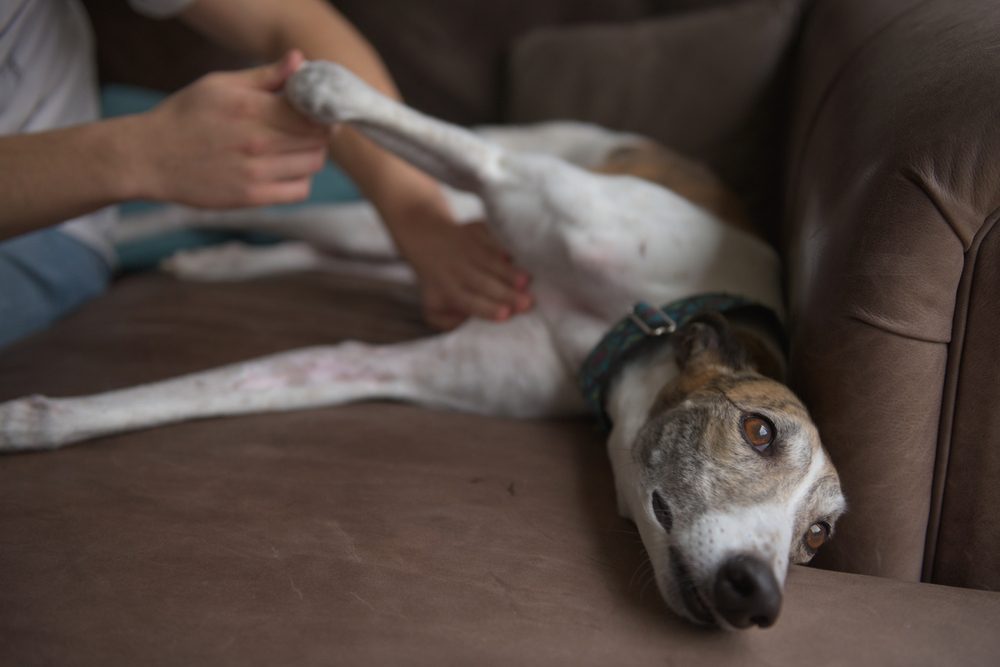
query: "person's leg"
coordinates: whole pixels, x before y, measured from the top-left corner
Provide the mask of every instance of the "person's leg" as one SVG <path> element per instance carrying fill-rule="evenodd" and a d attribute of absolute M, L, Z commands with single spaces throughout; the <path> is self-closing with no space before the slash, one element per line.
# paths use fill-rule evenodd
<path fill-rule="evenodd" d="M 57 229 L 47 229 L 17 237 L 0 243 L 0 348 L 42 329 L 106 290 L 111 278 L 112 270 L 107 261 L 94 250 L 75 238 Z"/>

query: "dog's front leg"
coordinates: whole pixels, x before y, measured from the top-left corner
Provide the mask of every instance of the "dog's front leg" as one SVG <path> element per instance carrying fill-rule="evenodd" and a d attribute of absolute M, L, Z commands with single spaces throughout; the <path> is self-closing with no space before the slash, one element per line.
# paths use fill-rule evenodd
<path fill-rule="evenodd" d="M 355 342 L 297 350 L 154 383 L 89 396 L 68 398 L 28 397 L 0 404 L 0 452 L 51 449 L 104 435 L 199 418 L 309 408 L 369 399 L 395 399 L 458 410 L 523 417 L 574 412 L 580 407 L 571 376 L 565 373 L 543 323 L 527 314 L 503 326 L 474 320 L 451 334 L 388 346 L 376 346 Z"/>
<path fill-rule="evenodd" d="M 352 124 L 378 143 L 440 180 L 461 190 L 478 192 L 485 181 L 494 181 L 503 176 L 502 149 L 457 126 L 434 119 L 396 102 L 376 91 L 342 66 L 324 61 L 313 61 L 302 66 L 287 83 L 285 92 L 292 104 L 318 121 L 330 124 L 345 122 Z"/>

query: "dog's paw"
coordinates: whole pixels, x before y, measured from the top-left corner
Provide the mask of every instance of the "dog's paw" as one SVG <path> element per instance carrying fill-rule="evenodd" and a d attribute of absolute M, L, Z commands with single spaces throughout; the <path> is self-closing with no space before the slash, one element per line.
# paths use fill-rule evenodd
<path fill-rule="evenodd" d="M 312 61 L 304 64 L 290 77 L 285 87 L 285 95 L 294 107 L 306 115 L 321 123 L 332 124 L 353 120 L 359 117 L 359 102 L 375 91 L 345 67 L 328 61 Z"/>
<path fill-rule="evenodd" d="M 317 252 L 305 243 L 293 241 L 264 246 L 256 246 L 234 241 L 218 246 L 182 251 L 161 262 L 160 269 L 182 280 L 197 282 L 236 282 L 274 275 L 278 275 L 317 268 L 321 261 Z"/>
<path fill-rule="evenodd" d="M 53 411 L 53 401 L 45 396 L 33 395 L 0 404 L 0 453 L 10 453 L 53 448 L 59 444 L 53 439 L 51 418 Z"/>
<path fill-rule="evenodd" d="M 230 242 L 218 246 L 181 251 L 160 262 L 160 269 L 182 280 L 196 282 L 236 282 L 255 277 L 258 273 L 255 266 L 253 249 L 241 242 Z"/>

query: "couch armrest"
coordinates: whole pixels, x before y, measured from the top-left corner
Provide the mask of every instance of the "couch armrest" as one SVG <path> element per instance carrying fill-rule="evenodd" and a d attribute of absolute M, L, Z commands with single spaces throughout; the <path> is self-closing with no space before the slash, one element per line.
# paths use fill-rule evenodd
<path fill-rule="evenodd" d="M 785 234 L 791 322 L 792 381 L 814 413 L 825 442 L 840 471 L 851 508 L 840 533 L 820 564 L 863 573 L 989 588 L 1000 586 L 1000 522 L 993 507 L 1000 499 L 1000 419 L 993 407 L 1000 404 L 1000 380 L 991 363 L 1000 324 L 1000 234 L 993 232 L 1000 205 L 1000 88 L 1000 18 L 992 2 L 971 0 L 820 0 L 812 7 L 802 39 L 787 177 Z"/>

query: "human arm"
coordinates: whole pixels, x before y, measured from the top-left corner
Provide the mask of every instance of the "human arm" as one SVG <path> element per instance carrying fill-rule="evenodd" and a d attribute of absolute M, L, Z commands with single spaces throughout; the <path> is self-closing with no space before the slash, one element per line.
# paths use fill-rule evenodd
<path fill-rule="evenodd" d="M 139 189 L 130 176 L 134 171 L 127 166 L 135 159 L 130 138 L 136 131 L 134 120 L 123 118 L 39 133 L 0 137 L 0 235 L 0 239 L 7 238 L 81 215 L 133 196 Z"/>
<path fill-rule="evenodd" d="M 483 227 L 457 226 L 435 181 L 408 164 L 379 148 L 350 128 L 341 127 L 330 134 L 331 156 L 345 169 L 377 209 L 406 259 L 414 266 L 421 283 L 425 312 L 428 321 L 441 328 L 454 327 L 470 314 L 491 319 L 504 319 L 531 306 L 527 275 L 513 267 L 506 255 Z M 342 63 L 382 92 L 397 99 L 400 95 L 376 52 L 344 17 L 322 0 L 198 0 L 181 14 L 184 20 L 224 45 L 268 59 L 291 48 L 301 48 L 308 58 L 333 60 Z"/>
<path fill-rule="evenodd" d="M 0 137 L 0 239 L 29 231 L 129 199 L 173 201 L 209 209 L 293 202 L 307 197 L 311 174 L 322 166 L 326 148 L 326 130 L 303 119 L 273 94 L 302 61 L 301 54 L 293 54 L 277 63 L 241 72 L 211 75 L 176 93 L 151 112 L 44 132 Z"/>

